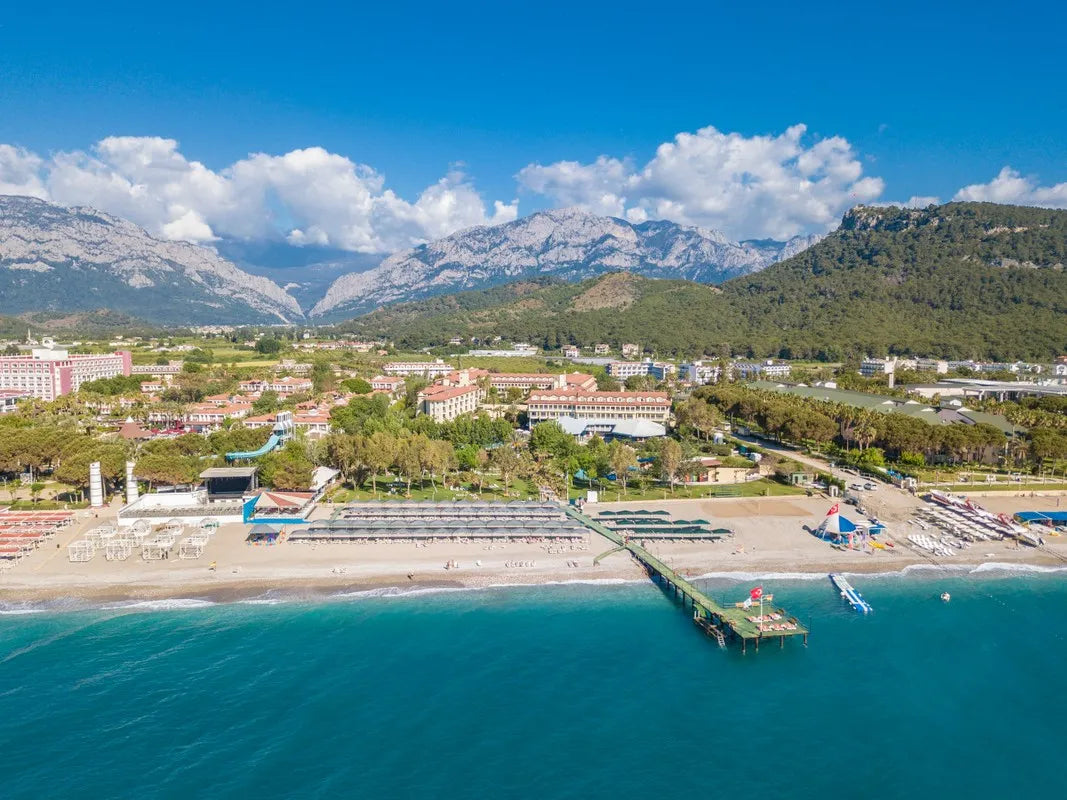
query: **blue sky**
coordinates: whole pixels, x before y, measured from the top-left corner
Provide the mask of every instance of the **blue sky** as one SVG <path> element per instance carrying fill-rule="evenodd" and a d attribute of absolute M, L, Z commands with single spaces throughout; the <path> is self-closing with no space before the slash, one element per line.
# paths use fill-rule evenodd
<path fill-rule="evenodd" d="M 792 3 L 394 3 L 338 8 L 276 3 L 89 4 L 54 2 L 44 7 L 21 3 L 0 17 L 0 143 L 14 149 L 0 183 L 59 201 L 98 204 L 171 236 L 207 240 L 216 235 L 263 236 L 269 227 L 300 241 L 335 244 L 356 250 L 387 249 L 476 221 L 500 221 L 547 206 L 575 203 L 637 219 L 660 216 L 723 228 L 732 236 L 782 235 L 823 228 L 850 201 L 905 201 L 913 197 L 951 199 L 965 186 L 980 185 L 969 197 L 1067 205 L 1067 68 L 1061 52 L 1066 13 L 1057 4 L 1024 2 L 984 7 L 974 3 L 797 4 Z M 135 171 L 127 162 L 148 138 L 177 141 L 175 148 L 147 147 L 174 172 L 196 161 L 217 175 L 256 152 L 276 157 L 314 147 L 373 170 L 365 197 L 354 187 L 337 191 L 337 209 L 324 196 L 309 202 L 294 176 L 306 163 L 258 164 L 260 177 L 230 186 L 235 197 L 210 200 Z M 712 162 L 755 138 L 772 139 L 783 163 L 833 137 L 845 143 L 806 177 L 815 183 L 832 171 L 835 185 L 775 205 L 796 175 L 790 166 L 777 184 L 763 173 L 722 190 L 715 182 L 729 180 Z M 660 144 L 713 127 L 680 163 L 652 163 Z M 103 182 L 148 186 L 154 209 L 140 209 Z M 116 135 L 131 138 L 103 159 L 94 145 Z M 247 218 L 227 206 L 250 197 Z M 445 183 L 420 207 L 419 196 L 444 178 Z M 746 193 L 752 180 L 773 184 L 764 192 Z M 479 210 L 456 186 L 477 194 L 485 208 Z M 575 165 L 523 173 L 527 165 L 551 165 Z M 701 203 L 702 184 L 720 200 Z M 56 156 L 66 154 L 66 171 L 54 169 Z M 743 213 L 722 208 L 740 203 L 752 207 Z M 802 134 L 785 135 L 797 123 L 807 126 Z"/>

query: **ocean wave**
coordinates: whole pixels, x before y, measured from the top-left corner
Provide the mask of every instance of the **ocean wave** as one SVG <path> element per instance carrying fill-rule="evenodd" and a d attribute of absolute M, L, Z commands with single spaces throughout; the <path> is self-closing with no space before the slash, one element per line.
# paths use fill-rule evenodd
<path fill-rule="evenodd" d="M 105 604 L 99 607 L 105 610 L 162 611 L 197 609 L 218 605 L 218 603 L 210 600 L 198 598 L 164 598 L 160 599 L 135 601 L 126 601 Z"/>
<path fill-rule="evenodd" d="M 13 616 L 45 613 L 48 609 L 41 607 L 0 607 L 0 616 Z"/>
<path fill-rule="evenodd" d="M 1022 574 L 1051 574 L 1067 572 L 1067 566 L 1053 566 L 997 562 L 988 562 L 976 566 L 969 570 L 970 574 L 996 572 Z"/>
<path fill-rule="evenodd" d="M 357 590 L 334 593 L 325 595 L 325 599 L 334 600 L 344 600 L 367 599 L 398 597 L 407 597 L 431 594 L 473 591 L 478 590 L 482 587 L 423 587 L 415 586 L 411 587 L 389 586 L 362 590 Z"/>

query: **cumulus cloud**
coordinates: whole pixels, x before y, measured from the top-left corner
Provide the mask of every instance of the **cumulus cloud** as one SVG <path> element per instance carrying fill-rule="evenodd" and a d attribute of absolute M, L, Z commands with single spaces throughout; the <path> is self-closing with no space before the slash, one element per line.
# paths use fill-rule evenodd
<path fill-rule="evenodd" d="M 561 205 L 572 205 L 637 221 L 663 219 L 722 230 L 733 238 L 766 237 L 785 238 L 805 232 L 831 228 L 847 208 L 879 198 L 885 186 L 879 177 L 863 177 L 861 164 L 848 141 L 837 136 L 809 141 L 805 125 L 794 125 L 779 135 L 747 137 L 707 127 L 692 133 L 678 133 L 671 142 L 661 143 L 650 162 L 639 168 L 626 160 L 603 155 L 590 165 L 571 161 L 528 165 L 517 174 L 520 185 Z"/>
<path fill-rule="evenodd" d="M 455 169 L 410 202 L 385 187 L 385 178 L 372 168 L 316 146 L 279 155 L 255 153 L 217 172 L 181 153 L 176 140 L 157 137 L 107 137 L 88 151 L 60 152 L 47 159 L 8 145 L 0 145 L 0 193 L 32 195 L 66 205 L 89 205 L 135 221 L 153 233 L 167 238 L 206 243 L 223 236 L 258 239 L 283 238 L 296 245 L 317 244 L 370 253 L 391 252 L 477 224 L 495 224 L 516 219 L 517 203 L 495 202 L 491 211 L 463 173 Z"/>
<path fill-rule="evenodd" d="M 877 206 L 893 206 L 912 209 L 920 209 L 925 208 L 931 205 L 938 205 L 940 202 L 940 198 L 936 196 L 913 196 L 906 201 L 888 201 L 871 203 L 870 205 Z"/>
<path fill-rule="evenodd" d="M 953 199 L 961 201 L 979 201 L 1053 208 L 1067 208 L 1067 182 L 1045 187 L 1040 186 L 1035 179 L 1023 176 L 1009 166 L 1005 166 L 994 179 L 987 183 L 967 185 L 958 191 Z"/>
<path fill-rule="evenodd" d="M 0 144 L 0 194 L 19 195 L 27 195 L 44 199 L 48 194 L 39 174 L 43 162 L 38 156 L 24 149 L 5 144 Z"/>

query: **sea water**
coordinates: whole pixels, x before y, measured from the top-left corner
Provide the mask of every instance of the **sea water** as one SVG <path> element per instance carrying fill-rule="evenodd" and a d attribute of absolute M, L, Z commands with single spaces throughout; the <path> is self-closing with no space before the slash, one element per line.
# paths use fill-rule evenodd
<path fill-rule="evenodd" d="M 0 617 L 0 795 L 4 798 L 216 797 L 639 798 L 667 796 L 798 798 L 994 798 L 1067 795 L 1067 581 L 1063 573 L 1004 574 L 994 569 L 968 573 L 920 572 L 851 578 L 876 610 L 866 617 L 849 610 L 826 579 L 758 578 L 758 582 L 813 630 L 807 649 L 797 640 L 742 655 L 736 647 L 722 651 L 693 625 L 684 611 L 652 584 L 566 585 L 402 594 L 381 591 L 299 600 L 268 595 L 251 602 L 168 601 L 63 611 L 10 607 Z M 732 601 L 745 595 L 755 578 L 704 580 L 708 593 Z"/>

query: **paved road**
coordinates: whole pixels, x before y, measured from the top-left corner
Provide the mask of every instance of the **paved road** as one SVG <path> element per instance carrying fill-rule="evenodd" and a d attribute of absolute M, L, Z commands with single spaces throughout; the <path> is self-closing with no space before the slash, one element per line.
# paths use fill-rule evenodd
<path fill-rule="evenodd" d="M 919 500 L 906 492 L 890 484 L 856 475 L 846 474 L 840 469 L 832 468 L 826 460 L 798 452 L 774 442 L 751 436 L 741 436 L 733 433 L 733 438 L 759 447 L 764 450 L 787 457 L 798 462 L 829 473 L 845 482 L 846 487 L 853 483 L 871 483 L 876 487 L 872 490 L 854 491 L 850 492 L 862 498 L 861 505 L 870 515 L 886 519 L 901 519 L 910 514 L 919 504 Z"/>

